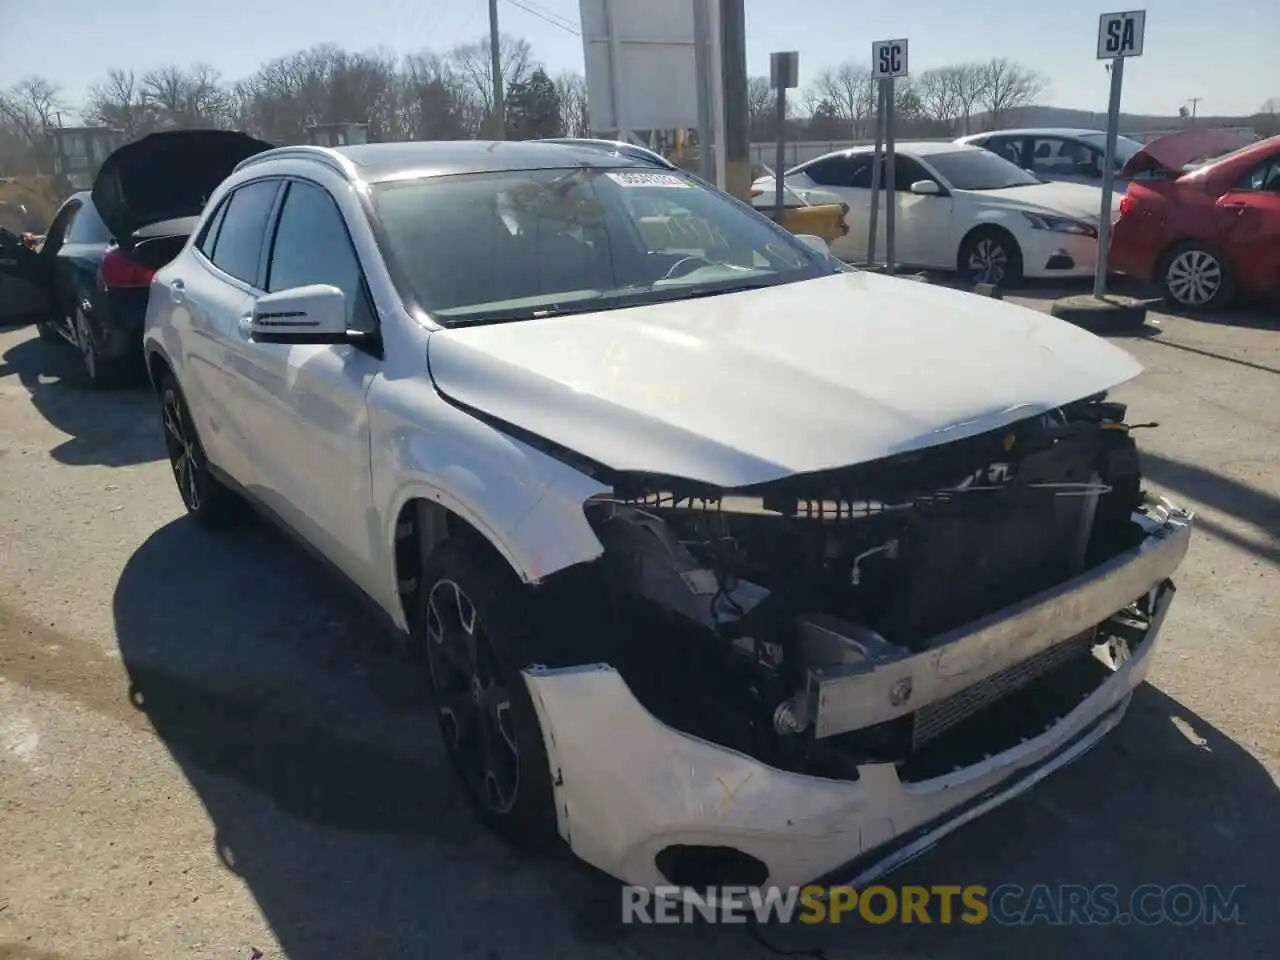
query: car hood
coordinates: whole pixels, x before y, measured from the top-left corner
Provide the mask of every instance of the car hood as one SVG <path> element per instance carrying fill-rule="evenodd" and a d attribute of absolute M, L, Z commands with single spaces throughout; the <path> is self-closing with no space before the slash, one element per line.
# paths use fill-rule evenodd
<path fill-rule="evenodd" d="M 968 191 L 957 191 L 977 200 L 987 206 L 1067 216 L 1096 224 L 1100 220 L 1102 201 L 1102 191 L 1100 187 L 1067 181 L 1054 181 L 1038 184 L 994 190 Z M 1113 210 L 1117 210 L 1122 193 L 1113 191 Z"/>
<path fill-rule="evenodd" d="M 273 145 L 236 131 L 220 130 L 180 130 L 154 133 L 119 148 L 106 158 L 95 178 L 92 190 L 93 202 L 104 222 L 117 240 L 128 238 L 140 228 L 159 221 L 197 215 L 214 189 L 247 157 L 271 149 Z"/>
<path fill-rule="evenodd" d="M 1131 156 L 1122 169 L 1121 174 L 1127 177 L 1164 170 L 1176 172 L 1184 171 L 1194 160 L 1204 157 L 1212 157 L 1240 147 L 1249 142 L 1250 136 L 1232 129 L 1214 128 L 1190 128 L 1152 140 Z"/>
<path fill-rule="evenodd" d="M 1109 389 L 1136 376 L 1143 369 L 1129 354 L 1088 332 L 1027 308 L 913 281 L 854 272 L 751 291 L 604 312 L 437 331 L 429 339 L 427 365 L 439 392 L 457 403 L 614 469 L 696 480 L 727 490 L 790 476 L 866 462 L 975 435 Z"/>

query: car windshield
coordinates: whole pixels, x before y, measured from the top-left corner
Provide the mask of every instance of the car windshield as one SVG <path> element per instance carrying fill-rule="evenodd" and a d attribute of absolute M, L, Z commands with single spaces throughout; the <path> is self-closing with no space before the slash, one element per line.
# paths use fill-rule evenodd
<path fill-rule="evenodd" d="M 790 234 L 726 196 L 702 187 L 682 173 L 632 167 L 497 172 L 432 177 L 374 185 L 374 208 L 404 292 L 445 325 L 527 319 L 558 314 L 593 311 L 792 282 L 836 272 L 835 262 L 803 245 Z"/>
<path fill-rule="evenodd" d="M 1117 164 L 1121 166 L 1128 162 L 1136 152 L 1142 149 L 1142 144 L 1127 137 L 1117 136 L 1115 158 Z M 1080 134 L 1081 141 L 1105 151 L 1106 141 L 1106 134 L 1100 133 Z"/>
<path fill-rule="evenodd" d="M 993 190 L 1039 184 L 1044 181 L 1006 159 L 986 150 L 975 148 L 961 151 L 927 154 L 924 158 L 955 189 L 976 191 Z"/>

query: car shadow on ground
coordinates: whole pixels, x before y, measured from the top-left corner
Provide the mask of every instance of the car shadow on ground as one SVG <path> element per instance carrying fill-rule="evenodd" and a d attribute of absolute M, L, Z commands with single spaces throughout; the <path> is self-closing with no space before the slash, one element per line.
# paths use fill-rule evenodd
<path fill-rule="evenodd" d="M 1243 927 L 1029 927 L 1005 929 L 909 925 L 765 928 L 763 946 L 743 927 L 623 926 L 619 886 L 564 856 L 534 862 L 518 856 L 479 826 L 451 777 L 416 671 L 360 604 L 336 590 L 330 573 L 263 523 L 214 536 L 183 519 L 157 530 L 131 557 L 114 592 L 114 619 L 133 704 L 145 715 L 201 799 L 212 823 L 210 853 L 247 885 L 290 960 L 396 956 L 511 957 L 663 956 L 670 958 L 766 957 L 778 950 L 823 950 L 829 959 L 882 956 L 1072 958 L 1092 953 L 1219 957 L 1280 955 L 1271 904 L 1279 892 L 1270 861 L 1280 845 L 1277 785 L 1256 759 L 1202 719 L 1150 686 L 1139 690 L 1125 723 L 1090 754 L 1014 802 L 972 824 L 896 874 L 889 882 L 920 884 L 1114 884 L 1124 894 L 1143 883 L 1247 886 Z"/>
<path fill-rule="evenodd" d="M 99 390 L 88 385 L 77 349 L 68 343 L 44 341 L 33 333 L 31 337 L 8 348 L 0 359 L 0 384 L 14 378 L 28 391 L 33 407 L 53 426 L 70 437 L 50 451 L 52 458 L 70 466 L 99 465 L 122 467 L 162 459 L 166 456 L 155 394 L 144 384 L 117 390 Z"/>

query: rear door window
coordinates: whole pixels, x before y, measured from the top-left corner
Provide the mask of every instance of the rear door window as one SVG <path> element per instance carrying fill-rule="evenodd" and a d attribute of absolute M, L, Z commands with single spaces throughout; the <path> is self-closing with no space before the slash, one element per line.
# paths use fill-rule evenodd
<path fill-rule="evenodd" d="M 236 190 L 230 197 L 214 242 L 211 259 L 216 266 L 228 274 L 250 285 L 258 286 L 267 225 L 273 211 L 280 184 L 277 179 L 251 183 Z"/>
<path fill-rule="evenodd" d="M 78 210 L 68 227 L 64 243 L 72 244 L 93 244 L 110 242 L 111 236 L 110 231 L 101 218 L 91 202 L 86 202 Z"/>

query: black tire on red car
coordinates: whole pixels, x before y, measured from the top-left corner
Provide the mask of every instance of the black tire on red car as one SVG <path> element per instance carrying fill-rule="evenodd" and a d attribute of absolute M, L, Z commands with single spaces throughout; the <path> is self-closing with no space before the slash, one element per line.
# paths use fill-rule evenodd
<path fill-rule="evenodd" d="M 1219 309 L 1228 305 L 1235 298 L 1236 288 L 1234 270 L 1229 258 L 1217 247 L 1203 241 L 1187 241 L 1173 246 L 1161 257 L 1157 278 L 1166 301 L 1176 307 L 1199 310 Z"/>
<path fill-rule="evenodd" d="M 472 806 L 487 825 L 513 845 L 531 852 L 546 852 L 558 839 L 554 792 L 549 761 L 536 712 L 521 673 L 527 662 L 532 639 L 528 616 L 523 615 L 523 586 L 503 560 L 477 538 L 452 536 L 433 550 L 424 565 L 413 633 L 426 662 L 434 706 L 448 756 Z"/>

